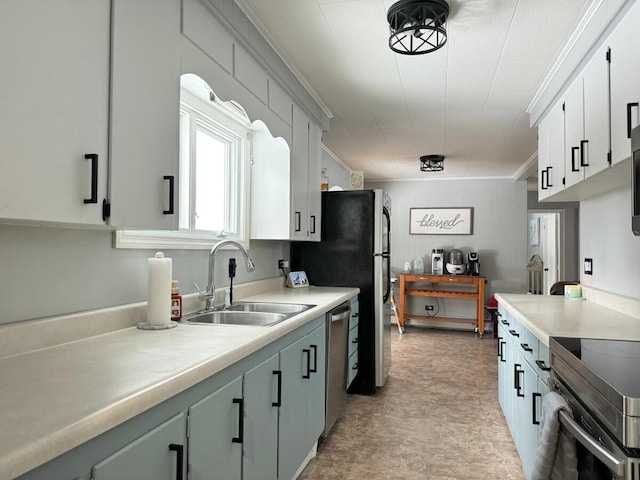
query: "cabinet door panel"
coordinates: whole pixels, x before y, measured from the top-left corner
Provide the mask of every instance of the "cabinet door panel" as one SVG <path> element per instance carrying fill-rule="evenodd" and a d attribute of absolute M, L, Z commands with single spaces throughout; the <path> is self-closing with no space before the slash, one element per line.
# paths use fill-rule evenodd
<path fill-rule="evenodd" d="M 580 164 L 580 148 L 584 135 L 583 85 L 583 81 L 582 77 L 578 77 L 568 89 L 564 98 L 565 108 L 565 130 L 566 134 L 565 143 L 565 186 L 568 187 L 577 183 L 584 179 L 584 169 Z"/>
<path fill-rule="evenodd" d="M 325 400 L 326 396 L 325 391 L 326 367 L 326 330 L 323 324 L 308 335 L 307 341 L 311 350 L 311 360 L 314 372 L 312 372 L 308 381 L 307 412 L 306 451 L 309 452 L 324 430 L 325 418 Z"/>
<path fill-rule="evenodd" d="M 241 413 L 239 403 L 234 403 L 234 399 L 242 399 L 242 378 L 238 378 L 192 406 L 189 410 L 189 457 L 190 479 L 195 480 L 241 480 L 242 444 L 232 441 L 240 435 L 239 426 Z"/>
<path fill-rule="evenodd" d="M 0 63 L 2 70 L 0 98 L 0 150 L 2 173 L 0 177 L 0 219 L 32 220 L 102 225 L 102 199 L 107 195 L 108 147 L 110 0 L 55 0 L 51 1 L 13 0 L 0 2 Z M 84 203 L 91 195 L 91 162 L 85 159 L 85 154 L 98 154 L 97 203 Z"/>
<path fill-rule="evenodd" d="M 278 384 L 280 375 L 274 373 L 279 371 L 279 358 L 277 354 L 245 373 L 244 378 L 245 419 L 244 426 L 245 440 L 244 444 L 242 480 L 277 480 L 278 434 Z"/>
<path fill-rule="evenodd" d="M 169 445 L 181 445 L 186 456 L 185 415 L 181 413 L 174 417 L 94 466 L 92 470 L 92 480 L 176 480 L 177 470 L 178 453 L 169 449 Z M 183 469 L 187 466 L 183 463 Z"/>
<path fill-rule="evenodd" d="M 162 229 L 178 229 L 178 165 L 180 66 L 180 2 L 176 0 L 113 0 L 113 14 L 110 141 L 111 163 L 110 181 L 111 225 L 122 227 Z M 165 176 L 174 177 L 173 214 L 164 212 L 170 210 L 170 181 Z"/>
<path fill-rule="evenodd" d="M 309 147 L 309 122 L 307 117 L 304 113 L 295 103 L 293 107 L 292 156 L 292 209 L 291 229 L 292 231 L 291 239 L 296 240 L 307 240 L 309 236 L 309 229 L 308 206 L 307 202 L 309 185 L 308 183 L 309 171 L 308 157 Z"/>
<path fill-rule="evenodd" d="M 314 241 L 321 241 L 321 184 L 322 150 L 322 130 L 312 122 L 309 122 L 309 148 L 308 192 L 309 240 Z"/>
<path fill-rule="evenodd" d="M 609 136 L 609 80 L 608 63 L 606 59 L 606 48 L 598 51 L 585 68 L 583 72 L 584 90 L 584 139 L 587 143 L 583 143 L 581 154 L 586 164 L 585 169 L 585 178 L 593 175 L 609 167 L 608 158 L 610 141 Z"/>
<path fill-rule="evenodd" d="M 233 65 L 233 41 L 231 36 L 228 32 L 209 10 L 202 0 L 183 0 L 183 34 L 223 68 L 227 73 L 232 73 Z"/>
<path fill-rule="evenodd" d="M 282 371 L 282 405 L 280 409 L 278 446 L 278 479 L 291 479 L 308 453 L 305 449 L 306 426 L 306 404 L 307 380 L 302 376 L 308 376 L 310 351 L 306 337 L 297 341 L 280 351 L 280 367 Z"/>
<path fill-rule="evenodd" d="M 610 79 L 611 83 L 611 133 L 612 163 L 617 163 L 631 156 L 631 147 L 628 132 L 628 119 L 632 128 L 640 123 L 640 113 L 638 107 L 630 106 L 640 104 L 640 45 L 640 31 L 637 26 L 640 19 L 640 3 L 636 2 L 614 31 L 609 40 L 611 51 Z M 630 119 L 627 114 L 629 105 Z"/>

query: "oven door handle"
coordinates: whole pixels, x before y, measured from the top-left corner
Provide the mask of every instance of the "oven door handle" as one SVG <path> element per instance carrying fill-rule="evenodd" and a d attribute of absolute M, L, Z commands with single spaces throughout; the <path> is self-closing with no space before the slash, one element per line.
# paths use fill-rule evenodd
<path fill-rule="evenodd" d="M 626 459 L 619 459 L 605 449 L 583 430 L 573 418 L 566 412 L 561 410 L 559 413 L 559 420 L 576 439 L 581 444 L 592 454 L 602 462 L 610 470 L 618 476 L 624 478 L 625 476 Z"/>

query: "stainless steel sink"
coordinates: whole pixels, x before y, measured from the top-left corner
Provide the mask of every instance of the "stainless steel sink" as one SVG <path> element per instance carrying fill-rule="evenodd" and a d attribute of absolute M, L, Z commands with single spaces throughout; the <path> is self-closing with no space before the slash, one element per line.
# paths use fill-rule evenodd
<path fill-rule="evenodd" d="M 251 326 L 272 326 L 288 318 L 286 314 L 263 312 L 219 311 L 199 313 L 184 319 L 190 323 L 211 324 L 246 325 Z"/>
<path fill-rule="evenodd" d="M 256 312 L 279 313 L 289 315 L 300 313 L 313 307 L 315 305 L 278 303 L 264 302 L 240 302 L 227 307 L 226 311 Z"/>
<path fill-rule="evenodd" d="M 316 305 L 260 302 L 243 302 L 232 305 L 224 310 L 218 311 L 202 312 L 187 316 L 183 319 L 188 323 L 199 324 L 218 324 L 237 325 L 260 326 L 272 326 L 296 315 L 315 306 Z"/>

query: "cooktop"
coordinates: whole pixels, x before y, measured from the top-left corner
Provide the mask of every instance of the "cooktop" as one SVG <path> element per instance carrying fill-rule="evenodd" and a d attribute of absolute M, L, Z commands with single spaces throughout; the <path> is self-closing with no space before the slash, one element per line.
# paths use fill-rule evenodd
<path fill-rule="evenodd" d="M 595 375 L 625 397 L 640 398 L 640 342 L 636 341 L 558 337 L 551 337 L 574 356 L 583 365 L 590 370 L 590 374 Z"/>

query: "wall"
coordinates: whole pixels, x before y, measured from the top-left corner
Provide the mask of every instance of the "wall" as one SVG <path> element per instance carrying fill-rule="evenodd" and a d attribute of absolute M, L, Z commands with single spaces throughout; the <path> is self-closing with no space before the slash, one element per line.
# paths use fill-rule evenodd
<path fill-rule="evenodd" d="M 24 226 L 0 225 L 0 258 L 2 262 L 2 276 L 0 280 L 0 324 L 143 301 L 147 300 L 147 258 L 154 256 L 155 250 L 115 249 L 111 247 L 112 232 Z M 277 258 L 288 258 L 288 242 L 251 241 L 249 253 L 256 265 L 256 271 L 247 274 L 240 251 L 220 251 L 216 257 L 215 287 L 228 285 L 227 270 L 228 258 L 235 257 L 238 264 L 235 284 L 278 276 Z M 208 251 L 166 250 L 165 255 L 172 258 L 173 277 L 178 280 L 182 293 L 195 292 L 194 280 L 203 290 L 207 284 L 208 268 Z"/>
<path fill-rule="evenodd" d="M 585 257 L 593 259 L 593 275 L 585 275 L 580 268 L 580 282 L 585 285 L 632 298 L 640 299 L 640 244 L 640 237 L 634 236 L 631 231 L 631 186 L 621 188 L 587 200 L 580 202 L 580 266 Z"/>
<path fill-rule="evenodd" d="M 329 187 L 340 187 L 345 190 L 349 190 L 350 178 L 350 169 L 337 157 L 330 151 L 323 146 L 322 155 L 322 168 L 327 168 L 327 175 L 329 179 Z"/>
<path fill-rule="evenodd" d="M 462 250 L 465 255 L 470 251 L 478 251 L 481 274 L 487 277 L 486 297 L 496 292 L 525 293 L 527 242 L 527 188 L 525 182 L 515 182 L 509 179 L 495 179 L 477 180 L 464 180 L 398 181 L 366 183 L 366 188 L 380 188 L 389 192 L 392 198 L 392 225 L 391 246 L 392 272 L 401 272 L 404 261 L 412 260 L 419 255 L 424 258 L 426 272 L 430 271 L 430 256 L 432 248 L 443 248 L 448 251 L 454 248 Z M 410 235 L 408 219 L 411 207 L 473 207 L 473 235 Z M 445 307 L 440 314 L 473 318 L 475 306 L 470 301 L 439 299 Z"/>

